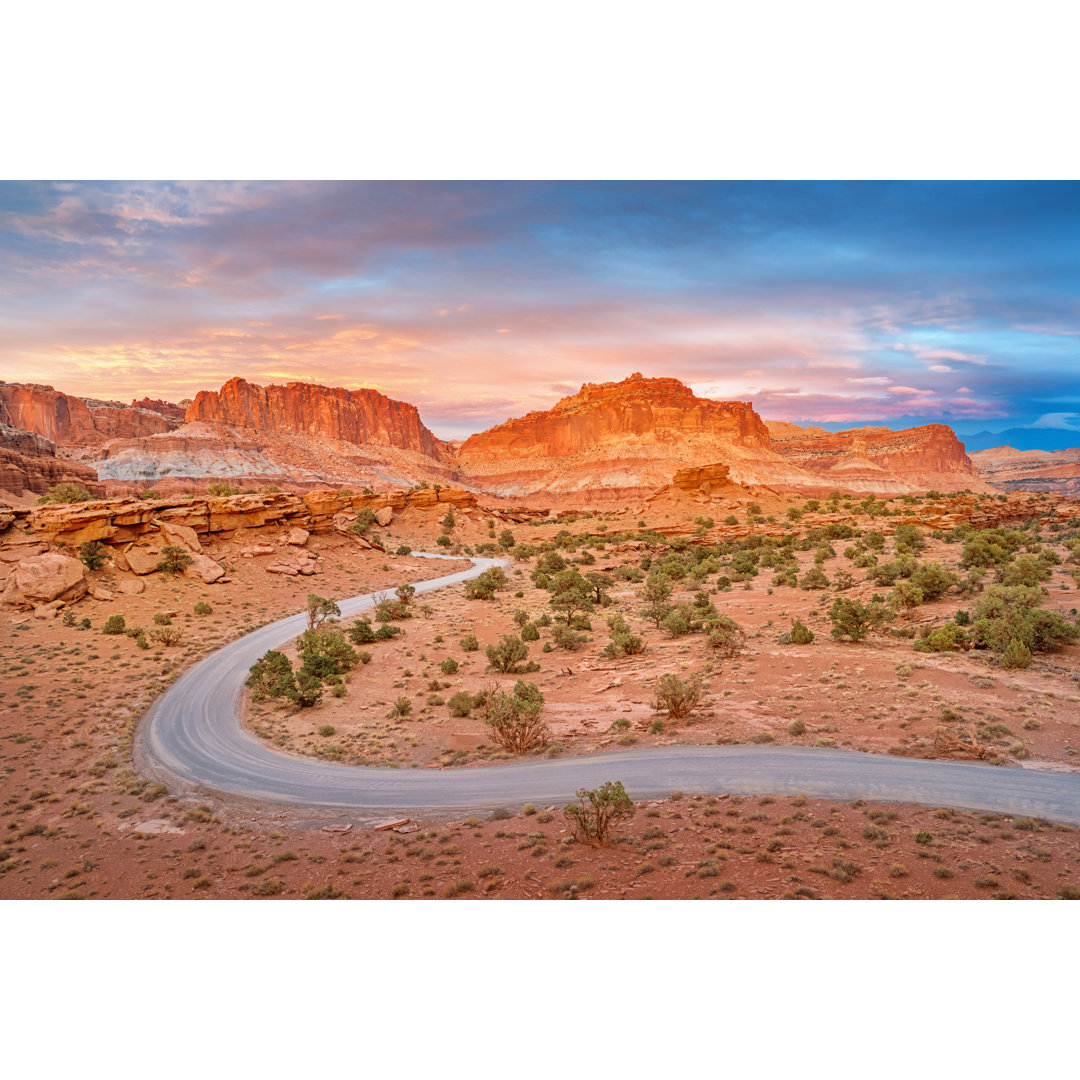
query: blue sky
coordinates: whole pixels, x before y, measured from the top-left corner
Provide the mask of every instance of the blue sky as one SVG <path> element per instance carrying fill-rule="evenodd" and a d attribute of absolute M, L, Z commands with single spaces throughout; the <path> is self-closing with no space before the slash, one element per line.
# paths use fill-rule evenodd
<path fill-rule="evenodd" d="M 617 380 L 633 372 L 677 377 L 705 396 L 752 401 L 764 418 L 844 426 L 946 422 L 963 433 L 1037 424 L 1080 428 L 1080 183 L 128 183 L 0 183 L 0 379 L 49 382 L 67 392 L 125 400 L 146 395 L 180 400 L 238 375 L 263 384 L 297 379 L 376 389 L 414 403 L 437 434 L 456 438 L 552 402 L 587 382 Z"/>

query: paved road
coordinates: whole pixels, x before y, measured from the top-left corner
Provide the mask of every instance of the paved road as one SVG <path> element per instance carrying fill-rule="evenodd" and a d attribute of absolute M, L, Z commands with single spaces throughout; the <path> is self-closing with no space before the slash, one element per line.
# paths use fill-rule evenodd
<path fill-rule="evenodd" d="M 722 746 L 678 747 L 624 751 L 575 758 L 528 760 L 501 766 L 447 770 L 353 767 L 280 754 L 242 728 L 238 719 L 241 694 L 251 665 L 267 650 L 282 646 L 304 630 L 306 615 L 299 614 L 268 625 L 220 649 L 187 671 L 152 707 L 140 730 L 139 760 L 163 778 L 213 792 L 287 806 L 330 809 L 359 820 L 389 814 L 439 816 L 525 803 L 563 804 L 581 787 L 594 787 L 607 780 L 621 780 L 634 799 L 663 797 L 675 789 L 689 793 L 798 794 L 842 800 L 857 799 L 954 807 L 1040 817 L 1080 826 L 1080 776 L 963 763 L 930 761 L 835 750 L 794 747 Z M 462 582 L 503 561 L 475 558 L 472 569 L 416 584 L 417 594 Z M 370 594 L 339 602 L 344 617 L 373 608 Z"/>

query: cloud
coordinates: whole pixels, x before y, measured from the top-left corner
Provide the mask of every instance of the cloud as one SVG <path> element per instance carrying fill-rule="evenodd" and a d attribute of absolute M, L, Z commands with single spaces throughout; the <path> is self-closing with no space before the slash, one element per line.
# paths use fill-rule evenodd
<path fill-rule="evenodd" d="M 920 389 L 904 386 L 890 386 L 887 391 L 892 394 L 915 395 L 931 396 L 935 393 L 930 390 Z"/>
<path fill-rule="evenodd" d="M 1080 426 L 1077 422 L 1080 418 L 1080 414 L 1073 412 L 1055 412 L 1043 414 L 1029 426 L 1036 428 L 1042 428 L 1080 431 Z"/>

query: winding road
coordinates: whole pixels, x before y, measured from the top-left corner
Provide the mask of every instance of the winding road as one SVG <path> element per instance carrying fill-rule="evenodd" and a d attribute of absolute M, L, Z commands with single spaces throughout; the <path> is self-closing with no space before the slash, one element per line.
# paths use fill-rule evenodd
<path fill-rule="evenodd" d="M 670 792 L 792 795 L 943 806 L 1044 818 L 1080 826 L 1080 775 L 803 747 L 685 746 L 613 752 L 581 757 L 525 760 L 507 765 L 446 770 L 355 767 L 280 754 L 243 728 L 239 719 L 242 691 L 251 666 L 262 654 L 295 638 L 306 627 L 306 613 L 273 622 L 221 648 L 188 670 L 153 704 L 140 728 L 136 749 L 138 763 L 164 780 L 224 795 L 295 808 L 315 808 L 363 820 L 389 815 L 439 817 L 528 803 L 563 804 L 580 788 L 620 779 L 634 799 L 666 797 Z M 418 594 L 466 581 L 504 560 L 474 559 L 472 569 L 416 583 Z M 339 601 L 343 616 L 353 616 L 374 607 L 374 593 Z"/>

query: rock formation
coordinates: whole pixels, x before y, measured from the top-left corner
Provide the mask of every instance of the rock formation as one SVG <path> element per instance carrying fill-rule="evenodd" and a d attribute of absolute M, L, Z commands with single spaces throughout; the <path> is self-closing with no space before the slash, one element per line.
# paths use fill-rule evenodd
<path fill-rule="evenodd" d="M 540 491 L 597 493 L 607 489 L 651 489 L 668 481 L 679 468 L 719 462 L 726 464 L 735 483 L 798 484 L 808 478 L 772 451 L 768 429 L 749 403 L 701 399 L 678 380 L 669 378 L 647 379 L 636 373 L 619 383 L 585 384 L 578 393 L 557 402 L 551 410 L 533 412 L 469 438 L 458 451 L 458 462 L 463 478 L 488 491 L 511 496 Z"/>
<path fill-rule="evenodd" d="M 88 586 L 86 568 L 76 559 L 54 552 L 47 552 L 18 561 L 5 580 L 2 598 L 3 603 L 24 607 L 35 607 L 58 601 L 70 601 L 79 599 L 86 594 Z"/>
<path fill-rule="evenodd" d="M 57 484 L 64 482 L 78 483 L 94 494 L 102 494 L 104 489 L 97 479 L 97 474 L 93 468 L 57 456 L 55 443 L 34 433 L 0 424 L 0 489 L 11 494 L 15 499 L 43 494 Z"/>
<path fill-rule="evenodd" d="M 801 428 L 793 424 L 769 423 L 772 450 L 813 478 L 812 482 L 823 489 L 838 489 L 858 492 L 901 493 L 934 489 L 942 491 L 988 490 L 950 427 L 937 424 L 895 431 L 885 427 L 867 427 L 831 433 L 819 428 Z"/>
<path fill-rule="evenodd" d="M 1051 451 L 1032 450 L 1020 451 L 1008 446 L 973 452 L 970 456 L 982 479 L 996 489 L 1051 492 L 1063 495 L 1080 496 L 1080 448 Z"/>
<path fill-rule="evenodd" d="M 130 407 L 118 402 L 78 398 L 60 392 L 47 385 L 0 383 L 0 422 L 43 436 L 55 444 L 66 446 L 95 446 L 114 438 L 137 438 L 169 430 L 178 423 L 156 411 Z"/>
<path fill-rule="evenodd" d="M 397 447 L 422 453 L 437 462 L 449 457 L 446 446 L 421 422 L 416 406 L 390 399 L 374 390 L 364 389 L 354 391 L 296 382 L 285 385 L 262 387 L 234 377 L 218 391 L 201 391 L 186 411 L 187 422 L 198 420 L 272 433 L 326 437 L 358 445 L 372 444 Z"/>

